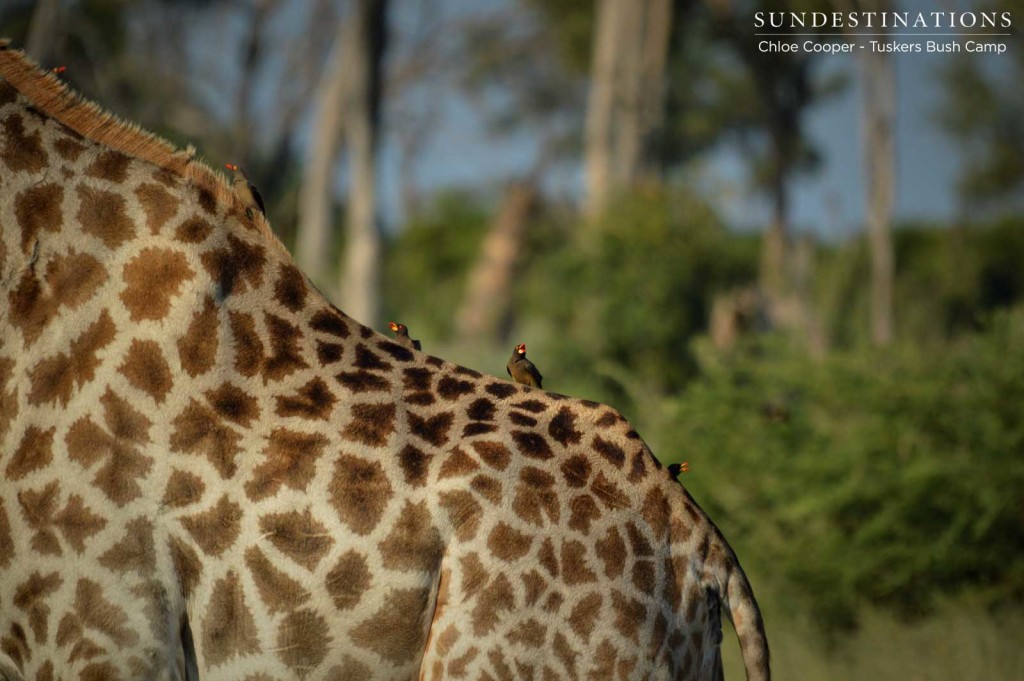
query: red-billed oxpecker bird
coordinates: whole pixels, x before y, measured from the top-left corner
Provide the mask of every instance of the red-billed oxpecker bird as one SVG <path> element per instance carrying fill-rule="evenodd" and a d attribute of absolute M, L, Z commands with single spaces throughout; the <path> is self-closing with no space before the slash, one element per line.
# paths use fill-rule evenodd
<path fill-rule="evenodd" d="M 682 473 L 689 472 L 688 462 L 684 462 L 680 463 L 673 463 L 668 465 L 668 471 L 673 478 L 678 481 L 679 475 Z"/>
<path fill-rule="evenodd" d="M 538 388 L 542 388 L 542 376 L 536 367 L 530 360 L 526 358 L 526 344 L 519 344 L 515 346 L 512 356 L 508 361 L 506 369 L 515 382 L 526 385 Z"/>
<path fill-rule="evenodd" d="M 233 191 L 245 208 L 247 218 L 252 219 L 254 210 L 258 210 L 260 213 L 265 215 L 265 210 L 262 198 L 258 191 L 250 181 L 245 171 L 235 164 L 225 164 L 225 167 L 233 172 Z"/>
<path fill-rule="evenodd" d="M 395 334 L 399 343 L 407 347 L 417 350 L 421 350 L 421 344 L 419 340 L 415 340 L 410 337 L 408 329 L 406 325 L 392 321 L 388 324 L 390 328 Z"/>

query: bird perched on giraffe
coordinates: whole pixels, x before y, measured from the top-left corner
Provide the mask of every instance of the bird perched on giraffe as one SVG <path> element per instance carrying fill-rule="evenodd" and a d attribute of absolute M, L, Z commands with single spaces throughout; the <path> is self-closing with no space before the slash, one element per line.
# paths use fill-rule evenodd
<path fill-rule="evenodd" d="M 521 343 L 516 345 L 506 367 L 509 374 L 515 382 L 537 388 L 542 388 L 542 382 L 543 378 L 541 374 L 534 364 L 526 357 L 526 343 Z"/>
<path fill-rule="evenodd" d="M 689 472 L 688 462 L 683 462 L 681 463 L 675 463 L 669 464 L 667 468 L 669 473 L 674 479 L 678 481 L 679 475 L 682 473 Z"/>
<path fill-rule="evenodd" d="M 225 164 L 226 168 L 232 171 L 233 175 L 233 182 L 232 186 L 235 195 L 245 207 L 247 218 L 252 219 L 255 209 L 265 216 L 265 209 L 263 200 L 256 187 L 252 184 L 244 170 L 236 164 Z"/>
<path fill-rule="evenodd" d="M 405 346 L 419 351 L 422 349 L 420 341 L 411 338 L 407 327 L 405 324 L 393 322 L 388 323 L 390 328 L 395 334 L 398 342 Z"/>

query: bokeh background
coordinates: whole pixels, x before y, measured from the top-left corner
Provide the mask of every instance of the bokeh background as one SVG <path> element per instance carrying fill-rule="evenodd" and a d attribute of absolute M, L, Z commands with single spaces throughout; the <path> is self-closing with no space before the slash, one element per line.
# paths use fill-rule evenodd
<path fill-rule="evenodd" d="M 7 0 L 0 7 L 0 31 L 91 99 L 183 146 L 191 143 L 210 164 L 241 163 L 263 194 L 274 229 L 322 290 L 358 320 L 385 331 L 388 319 L 405 322 L 429 352 L 501 377 L 513 344 L 524 341 L 552 391 L 611 402 L 634 422 L 664 462 L 689 461 L 684 483 L 725 532 L 748 570 L 765 613 L 778 679 L 1024 679 L 1024 88 L 1024 1 L 900 2 L 888 0 L 227 0 Z M 753 18 L 756 11 L 852 11 L 1010 11 L 1015 25 L 981 41 L 1006 44 L 1003 55 L 760 53 Z M 734 638 L 726 631 L 727 675 L 742 678 Z M 836 30 L 813 41 L 858 40 Z"/>

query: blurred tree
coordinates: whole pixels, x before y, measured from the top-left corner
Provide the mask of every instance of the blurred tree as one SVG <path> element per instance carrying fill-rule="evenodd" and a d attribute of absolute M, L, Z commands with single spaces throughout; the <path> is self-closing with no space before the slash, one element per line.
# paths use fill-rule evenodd
<path fill-rule="evenodd" d="M 350 182 L 346 213 L 346 245 L 340 270 L 340 304 L 350 316 L 372 327 L 378 320 L 381 239 L 377 222 L 376 193 L 377 151 L 382 103 L 382 68 L 386 48 L 388 0 L 356 0 L 353 39 L 349 39 L 348 77 L 345 82 L 345 125 L 350 151 Z"/>
<path fill-rule="evenodd" d="M 1024 77 L 1024 34 L 1017 28 L 1010 28 L 1010 36 L 999 37 L 1010 49 L 995 61 L 988 61 L 975 54 L 954 55 L 944 74 L 948 87 L 943 88 L 944 102 L 938 116 L 940 123 L 957 143 L 964 158 L 959 179 L 959 194 L 972 209 L 997 209 L 1001 207 L 1019 210 L 1024 204 L 1024 90 L 1018 85 Z M 994 0 L 981 4 L 979 10 L 1008 12 L 1017 19 L 1024 15 L 1024 0 Z"/>

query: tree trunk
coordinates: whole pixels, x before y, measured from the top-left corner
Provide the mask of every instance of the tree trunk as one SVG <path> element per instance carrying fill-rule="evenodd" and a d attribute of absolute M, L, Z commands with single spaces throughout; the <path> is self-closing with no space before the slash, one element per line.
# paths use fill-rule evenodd
<path fill-rule="evenodd" d="M 641 80 L 643 86 L 641 104 L 642 125 L 641 154 L 638 168 L 639 178 L 651 181 L 660 181 L 662 174 L 660 143 L 665 113 L 666 71 L 670 46 L 673 4 L 672 0 L 649 0 L 644 35 Z"/>
<path fill-rule="evenodd" d="M 341 139 L 341 128 L 344 105 L 342 96 L 346 88 L 347 74 L 345 66 L 349 51 L 345 46 L 354 32 L 351 21 L 341 23 L 337 32 L 332 53 L 317 89 L 313 128 L 306 157 L 298 208 L 298 230 L 296 248 L 296 261 L 312 280 L 320 285 L 324 284 L 330 251 L 331 217 L 334 194 L 334 170 Z"/>
<path fill-rule="evenodd" d="M 45 66 L 51 55 L 56 32 L 55 30 L 60 9 L 60 0 L 37 0 L 35 8 L 32 13 L 25 44 L 25 51 L 34 59 Z"/>
<path fill-rule="evenodd" d="M 892 56 L 885 53 L 861 51 L 864 141 L 864 163 L 866 179 L 866 222 L 871 255 L 871 337 L 874 345 L 887 346 L 893 339 L 893 293 L 894 261 L 891 228 L 895 176 L 895 150 L 893 132 L 895 117 L 895 74 Z"/>
<path fill-rule="evenodd" d="M 457 333 L 462 340 L 476 342 L 491 340 L 500 341 L 502 323 L 507 319 L 511 306 L 514 274 L 527 225 L 538 198 L 538 191 L 533 183 L 516 183 L 507 188 L 498 214 L 482 245 L 481 254 L 468 276 L 463 301 L 456 316 Z"/>
<path fill-rule="evenodd" d="M 340 275 L 340 298 L 343 308 L 350 316 L 367 325 L 376 324 L 379 304 L 380 237 L 376 221 L 376 154 L 381 104 L 382 64 L 386 46 L 386 18 L 387 0 L 358 0 L 356 8 L 356 38 L 351 44 L 349 67 L 350 75 L 350 89 L 346 98 L 346 131 L 350 147 L 350 185 L 346 216 L 346 244 Z"/>
<path fill-rule="evenodd" d="M 760 269 L 760 283 L 763 291 L 771 303 L 776 302 L 788 293 L 787 260 L 789 241 L 788 214 L 788 195 L 783 171 L 780 166 L 782 158 L 778 158 L 773 162 L 778 166 L 773 171 L 776 175 L 772 183 L 772 221 L 763 236 Z M 781 150 L 776 150 L 777 157 L 781 154 Z"/>
<path fill-rule="evenodd" d="M 613 112 L 615 101 L 618 27 L 625 4 L 624 0 L 598 0 L 585 129 L 584 158 L 586 185 L 586 213 L 591 216 L 599 215 L 604 209 L 612 183 L 613 154 L 612 145 Z"/>

